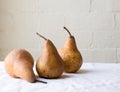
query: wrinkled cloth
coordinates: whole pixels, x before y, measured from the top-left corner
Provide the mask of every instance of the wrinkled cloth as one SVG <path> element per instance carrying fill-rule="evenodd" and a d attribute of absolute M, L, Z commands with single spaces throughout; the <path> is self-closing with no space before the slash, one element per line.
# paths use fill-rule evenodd
<path fill-rule="evenodd" d="M 34 83 L 30 83 L 22 79 L 18 78 L 13 78 L 8 75 L 5 70 L 4 66 L 4 62 L 0 62 L 0 92 L 120 92 L 120 64 L 118 63 L 83 63 L 83 64 L 80 70 L 76 73 L 63 73 L 63 74 L 60 78 L 56 79 L 50 79 L 38 78 L 38 80 L 46 81 L 47 83 L 48 84 L 44 84 L 39 82 Z M 35 68 L 34 66 L 34 70 L 37 75 Z M 24 72 L 25 74 L 25 71 Z"/>

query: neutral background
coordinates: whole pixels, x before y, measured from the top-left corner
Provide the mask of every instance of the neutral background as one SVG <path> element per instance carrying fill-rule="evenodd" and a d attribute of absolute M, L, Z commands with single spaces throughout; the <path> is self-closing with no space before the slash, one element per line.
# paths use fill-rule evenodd
<path fill-rule="evenodd" d="M 39 38 L 35 33 L 38 32 L 42 34 L 47 38 L 51 39 L 55 45 L 58 49 L 63 46 L 64 43 L 68 35 L 63 29 L 63 26 L 66 26 L 76 38 L 77 45 L 79 49 L 82 54 L 84 61 L 85 62 L 113 62 L 117 63 L 120 62 L 120 0 L 0 0 L 0 60 L 4 59 L 8 52 L 15 48 L 23 48 L 29 51 L 33 56 L 35 60 L 36 60 L 42 51 L 44 43 L 44 40 Z"/>

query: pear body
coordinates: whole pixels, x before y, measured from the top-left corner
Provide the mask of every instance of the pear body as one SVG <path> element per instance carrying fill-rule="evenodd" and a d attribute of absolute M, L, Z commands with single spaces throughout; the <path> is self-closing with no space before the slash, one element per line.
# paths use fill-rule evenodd
<path fill-rule="evenodd" d="M 5 65 L 6 72 L 11 76 L 16 78 L 20 78 L 25 80 L 29 82 L 35 82 L 36 78 L 33 70 L 34 61 L 32 55 L 27 51 L 23 49 L 15 49 L 11 51 L 6 57 L 4 61 Z"/>
<path fill-rule="evenodd" d="M 36 65 L 36 69 L 38 73 L 38 74 L 40 77 L 49 78 L 57 78 L 61 76 L 64 70 L 64 65 L 62 59 L 58 53 L 57 49 L 56 48 L 53 43 L 49 40 L 46 40 L 44 47 L 44 49 L 42 53 L 38 59 Z"/>
<path fill-rule="evenodd" d="M 64 62 L 64 64 L 65 72 L 72 73 L 77 72 L 80 68 L 82 64 L 82 57 L 78 49 L 77 48 L 76 44 L 75 39 L 72 35 L 71 37 L 68 37 L 63 47 L 64 48 L 62 48 L 59 50 L 58 51 Z"/>

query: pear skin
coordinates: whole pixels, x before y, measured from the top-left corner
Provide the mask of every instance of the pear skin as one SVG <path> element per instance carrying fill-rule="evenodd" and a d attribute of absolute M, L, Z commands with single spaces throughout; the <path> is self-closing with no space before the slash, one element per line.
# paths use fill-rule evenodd
<path fill-rule="evenodd" d="M 56 48 L 52 42 L 48 39 L 47 39 L 38 33 L 36 34 L 45 39 L 45 43 L 44 48 L 42 53 L 38 59 L 36 65 L 36 69 L 38 73 L 38 74 L 40 77 L 49 78 L 57 78 L 61 76 L 64 70 L 64 65 L 62 59 L 58 53 L 57 49 Z"/>
<path fill-rule="evenodd" d="M 82 65 L 83 61 L 81 54 L 78 49 L 76 43 L 74 36 L 72 36 L 68 29 L 65 27 L 64 28 L 69 34 L 69 36 L 66 41 L 63 47 L 59 50 L 58 51 L 64 62 L 64 64 L 65 72 L 72 73 L 74 73 L 78 71 Z"/>
<path fill-rule="evenodd" d="M 29 82 L 35 82 L 36 78 L 33 70 L 34 61 L 33 58 L 29 52 L 23 49 L 15 49 L 9 53 L 6 57 L 4 61 L 5 65 L 6 72 L 11 76 L 17 78 L 17 77 L 25 80 Z"/>

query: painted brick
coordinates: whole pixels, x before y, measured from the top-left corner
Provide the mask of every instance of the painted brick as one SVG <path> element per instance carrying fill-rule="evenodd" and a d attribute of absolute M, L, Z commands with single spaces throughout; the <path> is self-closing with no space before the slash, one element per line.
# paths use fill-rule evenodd
<path fill-rule="evenodd" d="M 73 29 L 76 30 L 113 30 L 114 28 L 114 18 L 113 14 L 109 13 L 99 13 L 93 12 L 91 13 L 82 13 L 78 15 L 74 15 L 74 14 L 67 16 L 65 20 L 65 24 L 73 30 Z"/>
<path fill-rule="evenodd" d="M 83 60 L 83 62 L 92 62 L 93 58 L 94 57 L 90 54 L 92 54 L 90 49 L 79 49 L 80 52 L 82 56 Z M 91 56 L 92 56 L 92 57 L 91 58 Z"/>
<path fill-rule="evenodd" d="M 102 62 L 111 63 L 109 62 L 113 63 L 116 63 L 117 61 L 116 53 L 116 49 L 114 48 L 108 49 L 110 48 L 104 49 L 105 48 L 101 49 L 102 48 L 98 49 L 82 49 L 81 52 L 82 53 L 84 62 L 95 62 L 104 63 Z"/>
<path fill-rule="evenodd" d="M 115 16 L 116 28 L 117 31 L 120 31 L 120 13 L 116 13 Z"/>
<path fill-rule="evenodd" d="M 36 13 L 28 12 L 15 12 L 13 16 L 15 17 L 13 17 L 14 19 L 14 26 L 16 31 L 19 31 L 17 30 L 22 31 L 27 31 L 27 32 L 35 29 L 32 27 L 35 27 L 36 23 Z"/>
<path fill-rule="evenodd" d="M 9 32 L 5 31 L 1 31 L 0 34 L 0 48 L 3 49 L 1 48 L 5 49 L 13 47 L 12 46 L 12 38 L 14 36 L 8 33 L 13 33 L 11 32 L 7 31 Z"/>
<path fill-rule="evenodd" d="M 111 7 L 113 12 L 119 12 L 120 10 L 120 0 L 111 0 Z"/>
<path fill-rule="evenodd" d="M 36 3 L 36 10 L 34 10 L 38 12 L 39 10 L 39 12 L 52 13 L 59 13 L 57 12 L 61 13 L 59 12 L 64 12 L 65 8 L 64 10 L 65 4 L 63 0 L 50 0 L 52 1 L 46 0 L 37 0 Z M 61 8 L 61 6 L 62 6 L 62 7 Z"/>
<path fill-rule="evenodd" d="M 77 14 L 83 12 L 89 12 L 90 8 L 90 0 L 75 0 L 77 1 L 71 0 L 66 0 L 65 5 L 65 11 L 66 9 L 65 13 L 67 13 L 71 15 L 73 14 Z"/>
<path fill-rule="evenodd" d="M 50 31 L 54 31 L 61 30 L 63 28 L 64 24 L 64 16 L 62 16 L 59 14 L 54 14 L 50 13 L 52 14 L 42 13 L 43 14 L 39 13 L 38 16 L 37 20 L 38 19 L 36 22 L 38 23 L 38 29 L 46 33 L 46 31 L 49 32 Z"/>
<path fill-rule="evenodd" d="M 100 61 L 103 62 L 101 61 L 105 62 L 103 61 L 108 62 L 115 62 L 113 63 L 117 62 L 116 53 L 116 49 L 112 48 L 113 49 L 106 48 L 108 49 L 98 49 L 93 51 L 94 59 L 93 61 L 97 62 L 95 61 Z"/>
<path fill-rule="evenodd" d="M 14 22 L 13 15 L 12 14 L 8 12 L 0 11 L 0 31 L 11 31 L 14 30 Z M 8 29 L 9 29 L 10 30 L 8 30 Z"/>
<path fill-rule="evenodd" d="M 91 7 L 91 11 L 102 12 L 119 12 L 120 10 L 120 0 L 92 0 Z"/>
<path fill-rule="evenodd" d="M 74 0 L 76 1 L 72 0 L 49 0 L 51 1 L 47 0 L 37 0 L 37 5 L 36 3 L 37 11 L 47 12 L 50 13 L 48 12 L 58 13 L 67 14 L 65 13 L 70 14 L 84 12 L 88 12 L 90 7 L 90 0 Z"/>
<path fill-rule="evenodd" d="M 120 48 L 120 42 L 119 44 L 120 40 L 120 32 L 113 31 L 111 32 L 94 32 L 93 42 L 93 46 L 91 47 L 96 48 L 102 48 L 100 49 L 105 48 Z"/>
<path fill-rule="evenodd" d="M 91 11 L 96 11 L 99 12 L 97 11 L 102 12 L 107 12 L 112 11 L 111 6 L 112 3 L 111 0 L 92 0 L 91 6 L 92 4 L 91 9 Z"/>
<path fill-rule="evenodd" d="M 7 0 L 0 0 L 0 9 L 1 7 L 4 11 L 15 12 L 28 12 L 35 11 L 35 0 L 9 0 L 11 1 Z"/>

